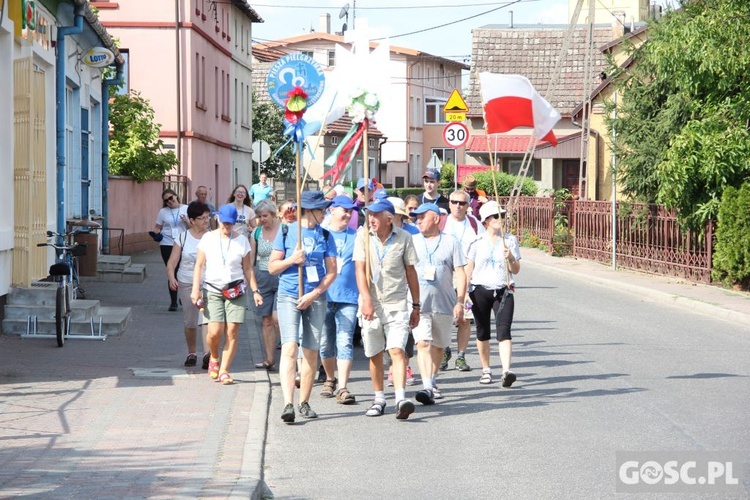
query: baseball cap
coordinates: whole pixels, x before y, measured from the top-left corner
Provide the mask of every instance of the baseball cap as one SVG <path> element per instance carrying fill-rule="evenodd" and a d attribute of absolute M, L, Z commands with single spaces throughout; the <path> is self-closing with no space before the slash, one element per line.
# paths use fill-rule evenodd
<path fill-rule="evenodd" d="M 382 188 L 380 188 L 375 191 L 373 195 L 374 199 L 383 199 L 388 198 L 388 194 L 386 190 Z"/>
<path fill-rule="evenodd" d="M 489 217 L 497 214 L 498 215 L 506 213 L 506 210 L 500 207 L 497 202 L 493 200 L 494 201 L 489 201 L 480 207 L 479 213 L 481 222 L 483 222 Z"/>
<path fill-rule="evenodd" d="M 357 183 L 357 188 L 358 190 L 362 190 L 364 188 L 365 184 L 368 181 L 364 178 L 360 178 Z M 368 183 L 368 190 L 372 191 L 373 187 L 373 184 L 371 180 Z"/>
<path fill-rule="evenodd" d="M 353 209 L 357 209 L 357 205 L 352 199 L 345 195 L 337 195 L 332 200 L 331 208 L 340 207 L 348 210 Z"/>
<path fill-rule="evenodd" d="M 225 223 L 236 224 L 238 213 L 236 208 L 234 204 L 225 204 L 220 207 L 218 211 L 219 220 L 221 223 Z"/>
<path fill-rule="evenodd" d="M 379 199 L 373 203 L 363 208 L 372 213 L 377 213 L 387 211 L 395 215 L 395 209 L 392 203 L 386 199 Z"/>
<path fill-rule="evenodd" d="M 432 179 L 438 181 L 440 180 L 440 172 L 436 169 L 429 168 L 431 169 L 427 169 L 422 177 L 423 179 L 426 178 Z"/>
<path fill-rule="evenodd" d="M 429 211 L 433 212 L 438 215 L 440 215 L 440 209 L 436 204 L 432 203 L 424 203 L 416 208 L 416 209 L 409 214 L 411 217 L 415 217 L 418 215 L 423 214 Z"/>

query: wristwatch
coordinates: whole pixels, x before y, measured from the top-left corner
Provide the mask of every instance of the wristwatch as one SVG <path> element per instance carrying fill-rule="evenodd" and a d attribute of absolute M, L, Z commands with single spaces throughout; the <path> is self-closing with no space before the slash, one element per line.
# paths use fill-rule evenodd
<path fill-rule="evenodd" d="M 412 307 L 416 309 L 422 308 L 421 307 L 421 303 L 419 302 L 413 302 Z"/>
<path fill-rule="evenodd" d="M 258 293 L 256 294 L 260 294 L 260 291 L 258 290 L 253 290 L 252 294 L 253 293 L 254 294 Z"/>

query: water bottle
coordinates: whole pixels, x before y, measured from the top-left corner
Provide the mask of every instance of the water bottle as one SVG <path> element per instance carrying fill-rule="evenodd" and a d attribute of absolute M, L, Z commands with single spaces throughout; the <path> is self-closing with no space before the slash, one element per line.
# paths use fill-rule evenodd
<path fill-rule="evenodd" d="M 472 303 L 468 298 L 465 303 L 465 309 L 464 314 L 470 314 L 471 312 L 472 307 Z"/>
<path fill-rule="evenodd" d="M 205 310 L 204 309 L 204 303 L 202 298 L 199 298 L 196 302 L 196 307 L 201 311 Z"/>

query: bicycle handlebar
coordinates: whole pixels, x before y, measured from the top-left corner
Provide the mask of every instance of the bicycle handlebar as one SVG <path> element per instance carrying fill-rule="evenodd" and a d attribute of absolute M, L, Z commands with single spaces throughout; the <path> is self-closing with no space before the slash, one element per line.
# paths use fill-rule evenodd
<path fill-rule="evenodd" d="M 58 245 L 54 243 L 48 243 L 39 243 L 35 246 L 39 247 L 43 247 L 48 246 L 55 248 L 57 250 L 61 250 L 70 251 L 80 245 L 79 244 L 78 242 L 74 243 L 71 245 Z"/>

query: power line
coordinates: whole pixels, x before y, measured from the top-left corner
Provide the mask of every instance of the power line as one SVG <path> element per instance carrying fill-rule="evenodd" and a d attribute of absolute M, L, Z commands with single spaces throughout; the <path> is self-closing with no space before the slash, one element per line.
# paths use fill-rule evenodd
<path fill-rule="evenodd" d="M 487 2 L 485 3 L 461 4 L 445 4 L 433 5 L 411 6 L 396 5 L 392 6 L 364 7 L 357 7 L 357 10 L 397 10 L 420 9 L 451 8 L 482 7 L 497 5 L 497 2 Z M 315 9 L 319 10 L 324 9 L 331 9 L 331 6 L 290 5 L 266 4 L 262 4 L 252 3 L 253 7 L 284 8 L 309 9 Z M 539 1 L 537 0 L 518 0 L 524 2 Z"/>

